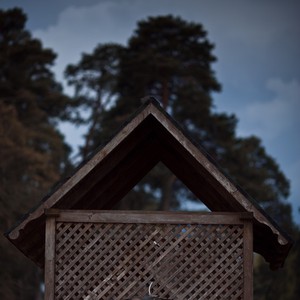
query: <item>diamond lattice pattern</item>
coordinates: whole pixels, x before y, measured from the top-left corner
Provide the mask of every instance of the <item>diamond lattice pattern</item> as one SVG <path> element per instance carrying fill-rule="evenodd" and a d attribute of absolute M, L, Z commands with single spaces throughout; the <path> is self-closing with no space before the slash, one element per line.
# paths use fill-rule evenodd
<path fill-rule="evenodd" d="M 210 225 L 186 224 L 182 225 L 166 224 L 129 224 L 75 223 L 57 222 L 56 227 L 55 299 L 82 299 L 86 300 L 99 299 L 141 299 L 150 294 L 156 299 L 242 299 L 243 295 L 243 225 Z"/>

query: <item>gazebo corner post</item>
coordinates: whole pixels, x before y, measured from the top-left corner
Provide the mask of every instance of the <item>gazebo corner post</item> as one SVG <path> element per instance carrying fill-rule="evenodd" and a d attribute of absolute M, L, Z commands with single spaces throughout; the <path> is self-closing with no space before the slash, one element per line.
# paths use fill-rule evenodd
<path fill-rule="evenodd" d="M 50 211 L 52 210 L 48 210 L 44 213 L 46 213 L 46 220 L 45 243 L 45 263 L 44 268 L 45 272 L 44 273 L 45 293 L 44 300 L 55 300 L 55 245 L 56 223 L 56 219 L 57 215 Z"/>
<path fill-rule="evenodd" d="M 244 300 L 252 300 L 253 298 L 253 216 L 248 216 L 247 218 L 243 218 L 244 222 Z"/>

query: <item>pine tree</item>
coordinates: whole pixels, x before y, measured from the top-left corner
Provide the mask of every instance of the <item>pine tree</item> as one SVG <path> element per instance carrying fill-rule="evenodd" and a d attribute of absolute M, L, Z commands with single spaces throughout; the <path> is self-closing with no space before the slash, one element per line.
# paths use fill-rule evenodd
<path fill-rule="evenodd" d="M 55 81 L 51 68 L 56 56 L 52 50 L 44 48 L 39 40 L 32 38 L 30 33 L 25 29 L 26 15 L 19 9 L 15 8 L 6 11 L 0 10 L 0 210 L 1 214 L 0 223 L 2 233 L 12 226 L 16 219 L 33 207 L 48 190 L 72 165 L 68 159 L 70 150 L 56 126 L 59 121 L 72 119 L 73 105 L 71 99 L 63 95 L 61 86 Z M 21 255 L 2 237 L 0 241 L 1 264 L 0 279 L 0 299 L 37 299 L 41 284 L 40 271 Z"/>
<path fill-rule="evenodd" d="M 65 75 L 68 80 L 68 84 L 74 87 L 75 93 L 74 97 L 77 104 L 81 107 L 84 112 L 78 119 L 80 124 L 87 124 L 88 126 L 87 134 L 85 136 L 85 142 L 80 151 L 82 160 L 85 160 L 89 154 L 90 150 L 96 147 L 94 139 L 96 132 L 101 131 L 101 126 L 103 114 L 112 104 L 113 101 L 116 96 L 116 84 L 120 61 L 123 51 L 123 46 L 116 44 L 99 44 L 94 50 L 92 54 L 83 54 L 79 64 L 68 65 L 65 71 Z"/>
<path fill-rule="evenodd" d="M 241 186 L 281 223 L 291 227 L 290 214 L 290 206 L 283 201 L 289 194 L 289 183 L 274 160 L 267 153 L 258 137 L 238 138 L 235 132 L 237 121 L 236 116 L 223 113 L 216 113 L 213 106 L 212 93 L 220 91 L 221 87 L 217 80 L 211 65 L 217 60 L 212 53 L 214 47 L 207 38 L 207 33 L 201 25 L 185 21 L 178 17 L 168 16 L 158 16 L 139 22 L 137 28 L 118 60 L 117 77 L 115 83 L 117 92 L 114 105 L 102 113 L 102 122 L 89 138 L 93 140 L 93 145 L 88 151 L 93 151 L 97 145 L 108 139 L 112 134 L 141 104 L 141 99 L 146 95 L 153 95 L 160 101 L 162 105 L 196 141 L 200 143 L 232 179 Z M 154 199 L 160 203 L 154 207 L 161 209 L 177 208 L 183 199 L 195 200 L 193 195 L 163 166 L 159 165 L 140 185 L 135 188 L 127 198 L 132 198 L 131 202 L 134 208 L 141 208 L 141 203 L 152 205 Z M 283 209 L 286 213 L 280 214 Z"/>

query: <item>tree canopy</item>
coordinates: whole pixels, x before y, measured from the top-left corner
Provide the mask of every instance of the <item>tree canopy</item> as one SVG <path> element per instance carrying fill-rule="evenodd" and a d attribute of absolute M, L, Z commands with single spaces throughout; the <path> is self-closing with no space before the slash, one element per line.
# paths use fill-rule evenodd
<path fill-rule="evenodd" d="M 60 120 L 71 120 L 73 105 L 71 99 L 63 95 L 61 86 L 55 79 L 51 69 L 56 56 L 52 50 L 43 48 L 42 43 L 38 40 L 33 38 L 25 28 L 26 16 L 20 9 L 15 8 L 7 11 L 0 10 L 0 130 L 0 225 L 3 232 L 13 225 L 16 219 L 33 207 L 49 189 L 72 166 L 69 158 L 70 148 L 66 144 L 62 135 L 58 130 L 56 125 Z M 2 270 L 0 274 L 0 299 L 35 299 L 39 291 L 40 279 L 39 271 L 23 257 L 8 245 L 5 240 L 1 237 L 1 262 Z"/>
<path fill-rule="evenodd" d="M 84 158 L 107 140 L 140 105 L 144 96 L 151 95 L 157 98 L 161 104 L 219 164 L 225 172 L 249 194 L 289 232 L 296 234 L 297 230 L 294 226 L 291 217 L 291 206 L 285 201 L 289 194 L 289 182 L 274 159 L 266 151 L 260 139 L 256 136 L 240 137 L 236 136 L 237 116 L 215 112 L 212 94 L 221 91 L 221 86 L 214 73 L 212 66 L 216 59 L 213 53 L 214 45 L 208 40 L 207 33 L 202 25 L 184 21 L 180 18 L 171 16 L 161 16 L 151 17 L 138 23 L 135 31 L 126 46 L 107 44 L 98 45 L 92 53 L 83 55 L 79 63 L 68 66 L 65 75 L 70 84 L 75 87 L 75 97 L 90 103 L 101 103 L 101 110 L 90 110 L 98 114 L 90 114 L 89 124 L 92 130 L 87 130 L 82 157 Z M 198 201 L 167 168 L 160 164 L 128 194 L 121 205 L 122 208 L 143 209 L 178 209 L 186 199 Z M 267 269 L 267 265 L 258 258 L 255 270 L 254 287 L 256 299 L 274 299 L 291 300 L 300 297 L 296 282 L 299 275 L 293 266 L 300 253 L 297 241 L 296 248 L 288 259 L 285 267 L 278 275 Z M 110 72 L 108 77 L 104 71 L 103 63 Z M 114 54 L 106 57 L 107 50 Z M 101 60 L 101 67 L 97 64 Z M 99 91 L 106 91 L 101 95 Z"/>
<path fill-rule="evenodd" d="M 84 75 L 96 85 L 85 85 L 86 93 L 94 96 L 89 100 L 96 101 L 97 90 L 105 88 L 105 94 L 111 96 L 107 106 L 103 106 L 100 114 L 95 118 L 91 115 L 90 123 L 96 130 L 89 130 L 86 136 L 84 158 L 107 140 L 140 105 L 145 95 L 151 95 L 158 99 L 162 105 L 219 164 L 225 173 L 230 177 L 250 195 L 289 232 L 298 235 L 291 218 L 291 206 L 285 201 L 289 194 L 289 182 L 274 159 L 266 151 L 260 139 L 256 136 L 240 137 L 236 136 L 237 116 L 215 112 L 212 94 L 221 90 L 221 85 L 217 80 L 212 66 L 216 59 L 213 53 L 214 46 L 208 39 L 207 34 L 202 25 L 184 21 L 180 18 L 171 16 L 161 16 L 151 17 L 138 23 L 135 31 L 126 46 L 102 44 L 89 54 L 84 54 L 79 62 L 68 67 L 65 74 L 70 84 L 74 86 L 77 92 L 85 81 L 79 78 Z M 160 164 L 128 194 L 121 205 L 122 208 L 143 209 L 179 209 L 185 200 L 198 201 L 167 168 Z M 299 275 L 293 266 L 300 253 L 297 242 L 294 250 L 286 262 L 286 267 L 278 273 L 271 272 L 265 263 L 257 258 L 256 262 L 254 283 L 255 299 L 274 299 L 291 300 L 300 297 L 296 282 Z M 102 87 L 98 85 L 102 80 L 107 80 L 107 76 L 102 77 L 102 67 L 95 71 L 96 64 L 87 69 L 86 58 L 94 62 L 104 57 L 100 52 L 106 53 L 107 49 L 118 55 L 109 56 L 114 60 L 101 60 L 112 70 L 111 85 L 106 82 Z M 76 69 L 76 77 L 69 72 Z M 114 49 L 122 49 L 118 53 Z M 106 101 L 104 96 L 101 101 Z"/>
<path fill-rule="evenodd" d="M 69 121 L 75 124 L 87 124 L 87 130 L 80 152 L 82 160 L 107 141 L 140 105 L 144 96 L 153 94 L 161 104 L 219 164 L 226 173 L 257 201 L 288 231 L 299 235 L 292 222 L 290 205 L 285 201 L 289 194 L 289 182 L 274 159 L 267 153 L 260 139 L 254 136 L 243 138 L 236 136 L 237 117 L 233 115 L 215 112 L 212 93 L 220 92 L 221 88 L 212 67 L 216 59 L 213 53 L 214 45 L 209 41 L 207 33 L 203 26 L 171 15 L 151 17 L 138 23 L 135 31 L 125 46 L 114 44 L 100 44 L 90 53 L 83 54 L 79 62 L 69 65 L 64 72 L 68 83 L 75 88 L 74 97 L 69 97 L 64 94 L 60 83 L 56 81 L 51 69 L 56 57 L 53 50 L 44 48 L 40 40 L 33 38 L 25 26 L 27 17 L 21 10 L 17 8 L 5 11 L 0 9 L 0 183 L 0 223 L 2 231 L 11 226 L 18 216 L 34 206 L 41 197 L 49 188 L 73 167 L 70 157 L 70 150 L 57 126 L 62 121 Z M 122 204 L 123 208 L 146 209 L 179 209 L 186 200 L 200 202 L 165 166 L 159 164 L 127 197 Z M 0 243 L 0 258 L 2 269 L 0 273 L 0 297 L 4 299 L 40 299 L 40 289 L 41 277 L 39 271 L 1 238 Z M 272 277 L 263 264 L 258 260 L 256 270 L 255 292 L 258 299 L 274 299 L 291 300 L 300 298 L 297 285 L 298 271 L 293 267 L 299 260 L 299 241 L 284 270 L 278 277 Z"/>
<path fill-rule="evenodd" d="M 69 85 L 73 85 L 75 88 L 75 93 L 74 98 L 77 104 L 84 110 L 86 115 L 78 118 L 77 121 L 81 124 L 87 124 L 88 128 L 85 138 L 85 142 L 81 149 L 81 159 L 86 159 L 91 149 L 95 148 L 98 146 L 93 139 L 97 132 L 101 131 L 102 120 L 104 111 L 111 105 L 116 93 L 116 84 L 120 61 L 123 51 L 123 47 L 117 44 L 99 44 L 94 50 L 93 54 L 83 54 L 80 62 L 76 65 L 70 65 L 66 68 L 65 73 Z"/>
<path fill-rule="evenodd" d="M 221 84 L 217 81 L 212 65 L 217 59 L 213 54 L 214 45 L 208 40 L 207 33 L 201 24 L 192 23 L 173 16 L 159 16 L 140 21 L 126 47 L 108 44 L 100 45 L 90 54 L 84 54 L 78 63 L 68 66 L 65 73 L 69 84 L 74 86 L 77 92 L 76 96 L 92 102 L 104 101 L 103 95 L 99 95 L 99 91 L 105 91 L 105 95 L 113 95 L 107 107 L 95 118 L 91 114 L 93 129 L 97 126 L 97 130 L 89 131 L 86 137 L 85 154 L 93 151 L 115 131 L 141 104 L 141 99 L 146 95 L 154 95 L 162 105 L 219 164 L 228 175 L 241 186 L 281 223 L 289 227 L 290 211 L 289 205 L 284 201 L 289 193 L 289 183 L 274 159 L 267 154 L 259 138 L 253 136 L 245 138 L 237 137 L 235 132 L 237 121 L 236 116 L 215 112 L 212 94 L 221 90 Z M 146 200 L 157 202 L 156 207 L 162 209 L 177 209 L 185 199 L 195 200 L 193 195 L 165 168 L 160 165 L 130 194 L 132 206 L 136 208 L 137 199 L 144 199 L 138 202 L 148 205 Z M 279 211 L 284 208 L 287 212 L 285 221 Z M 106 58 L 107 51 L 114 54 Z M 110 72 L 108 77 L 104 65 Z M 97 111 L 90 106 L 92 112 Z"/>

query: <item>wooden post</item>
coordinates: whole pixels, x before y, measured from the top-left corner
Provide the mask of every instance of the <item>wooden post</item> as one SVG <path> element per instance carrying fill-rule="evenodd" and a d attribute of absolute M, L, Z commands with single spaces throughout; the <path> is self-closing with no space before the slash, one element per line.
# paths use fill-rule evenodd
<path fill-rule="evenodd" d="M 44 276 L 45 284 L 45 300 L 54 300 L 55 298 L 55 236 L 56 220 L 55 215 L 48 215 L 47 217 L 46 224 L 45 247 L 45 272 Z"/>
<path fill-rule="evenodd" d="M 253 230 L 252 219 L 250 218 L 245 218 L 244 221 L 244 275 L 244 298 L 245 300 L 249 300 L 253 299 Z"/>

